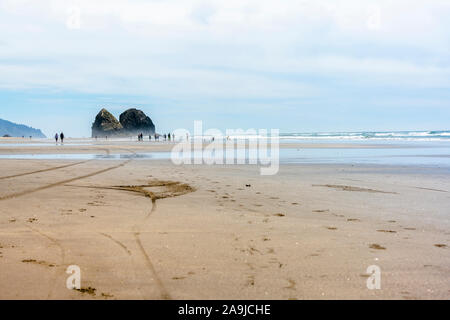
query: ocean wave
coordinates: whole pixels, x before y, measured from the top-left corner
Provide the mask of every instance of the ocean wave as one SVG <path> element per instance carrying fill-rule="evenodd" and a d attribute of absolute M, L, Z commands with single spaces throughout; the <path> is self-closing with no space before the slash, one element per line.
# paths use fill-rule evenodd
<path fill-rule="evenodd" d="M 326 132 L 304 133 L 280 133 L 279 137 L 281 141 L 294 140 L 350 140 L 354 141 L 363 140 L 367 141 L 372 140 L 379 141 L 383 140 L 400 141 L 450 141 L 450 131 L 445 130 L 443 131 L 409 131 L 375 132 Z M 224 139 L 243 140 L 266 139 L 271 137 L 257 134 L 240 134 L 227 136 L 223 135 L 213 135 L 193 136 L 194 140 L 201 139 L 206 140 L 214 138 L 219 140 Z"/>
<path fill-rule="evenodd" d="M 324 132 L 316 133 L 286 133 L 280 134 L 280 139 L 294 139 L 331 140 L 395 140 L 418 141 L 450 141 L 450 131 L 445 130 L 443 131 L 415 131 L 371 132 L 334 132 L 328 133 Z"/>

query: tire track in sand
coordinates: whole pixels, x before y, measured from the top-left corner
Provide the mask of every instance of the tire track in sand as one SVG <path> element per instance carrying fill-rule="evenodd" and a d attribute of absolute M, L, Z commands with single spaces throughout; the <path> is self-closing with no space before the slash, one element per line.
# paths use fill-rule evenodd
<path fill-rule="evenodd" d="M 92 158 L 91 160 L 87 160 L 60 166 L 53 167 L 39 170 L 29 172 L 13 175 L 0 177 L 0 180 L 2 180 L 19 177 L 40 173 L 52 171 L 64 168 L 66 168 L 82 164 L 93 161 Z M 105 155 L 110 155 L 110 150 L 108 149 L 98 149 L 103 151 L 107 154 Z M 132 153 L 135 154 L 133 151 L 126 149 L 121 149 Z"/>
<path fill-rule="evenodd" d="M 0 197 L 0 201 L 19 197 L 30 194 L 36 192 L 48 189 L 79 180 L 91 177 L 122 167 L 132 161 L 134 159 L 130 159 L 128 160 L 123 162 L 118 165 L 117 165 L 93 172 L 89 174 L 57 182 L 44 186 L 33 189 L 31 189 L 16 193 Z"/>
<path fill-rule="evenodd" d="M 133 160 L 132 158 L 115 166 L 110 167 L 85 175 L 62 181 L 41 187 L 9 195 L 0 198 L 0 202 L 2 200 L 10 199 L 18 197 L 39 191 L 62 185 L 82 179 L 90 177 L 122 167 L 124 166 Z M 44 237 L 58 247 L 60 251 L 60 265 L 62 268 L 61 274 L 64 274 L 65 270 L 65 255 L 66 257 L 65 249 L 62 245 L 57 239 L 52 237 L 45 233 L 35 228 L 25 225 L 29 229 L 43 237 Z M 53 284 L 48 293 L 47 298 L 48 300 L 52 295 L 58 279 L 59 272 L 55 272 L 55 274 L 52 282 Z M 88 162 L 93 160 L 89 160 L 66 166 L 59 167 L 66 167 Z M 126 149 L 129 152 L 135 155 L 134 151 Z M 50 168 L 48 169 L 56 170 L 55 168 Z M 110 150 L 107 150 L 108 155 Z M 51 170 L 44 170 L 49 171 Z"/>
<path fill-rule="evenodd" d="M 102 232 L 99 232 L 99 234 L 111 240 L 118 245 L 119 245 L 130 257 L 132 253 L 131 252 L 123 243 L 118 240 L 114 238 L 110 235 Z"/>
<path fill-rule="evenodd" d="M 143 246 L 139 238 L 139 232 L 133 233 L 140 252 L 144 259 L 146 266 L 150 270 L 158 288 L 160 291 L 161 299 L 170 301 L 171 297 L 164 285 L 161 279 L 158 275 L 151 260 Z M 133 268 L 135 275 L 136 280 L 137 278 L 136 267 L 133 259 L 131 250 L 121 242 L 108 234 L 101 232 L 98 233 L 109 239 L 122 248 L 127 254 L 130 257 Z M 145 300 L 145 297 L 140 288 L 141 295 Z M 133 229 L 137 228 L 135 226 Z"/>
<path fill-rule="evenodd" d="M 159 276 L 152 262 L 139 237 L 142 225 L 147 222 L 156 209 L 156 200 L 178 195 L 182 195 L 196 190 L 195 189 L 185 184 L 180 184 L 179 182 L 167 181 L 156 181 L 147 185 L 139 186 L 119 186 L 111 187 L 89 186 L 83 186 L 67 185 L 73 187 L 100 189 L 114 190 L 131 192 L 140 194 L 152 200 L 152 207 L 140 223 L 134 225 L 131 230 L 139 250 L 140 254 L 153 277 L 153 279 L 158 287 L 161 299 L 166 300 L 172 299 L 171 295 L 165 287 L 163 282 Z M 147 187 L 159 187 L 162 186 L 173 188 L 173 193 L 165 194 L 158 194 L 145 189 Z M 123 248 L 130 257 L 132 254 L 128 248 L 122 243 L 108 235 L 103 233 L 100 234 L 110 239 Z M 133 260 L 132 261 L 132 262 L 135 267 Z"/>
<path fill-rule="evenodd" d="M 139 227 L 145 222 L 147 221 L 150 216 L 156 209 L 156 202 L 157 196 L 153 192 L 145 190 L 141 188 L 131 187 L 108 187 L 86 186 L 75 186 L 78 187 L 87 188 L 102 189 L 124 191 L 132 192 L 140 194 L 151 199 L 152 203 L 152 207 L 150 210 L 142 220 L 142 222 L 137 224 L 132 227 L 132 233 L 134 237 L 139 250 L 140 255 L 143 259 L 147 267 L 150 271 L 155 282 L 160 292 L 161 299 L 166 300 L 170 300 L 172 299 L 170 295 L 165 287 L 154 266 L 139 237 L 140 233 Z M 130 257 L 135 270 L 136 270 L 136 266 L 132 257 L 132 253 L 124 244 L 108 235 L 104 233 L 99 233 L 108 238 L 120 246 L 125 250 Z M 141 291 L 141 295 L 145 298 Z"/>
<path fill-rule="evenodd" d="M 140 232 L 134 232 L 134 236 L 137 244 L 140 250 L 140 251 L 144 258 L 147 266 L 148 268 L 152 273 L 155 281 L 160 291 L 161 297 L 161 299 L 166 300 L 170 300 L 172 299 L 170 295 L 164 285 L 161 279 L 157 273 L 152 262 L 151 262 L 150 258 L 142 244 L 139 237 Z"/>
<path fill-rule="evenodd" d="M 8 179 L 12 178 L 19 177 L 40 173 L 57 170 L 59 169 L 66 168 L 82 164 L 86 163 L 93 160 L 86 160 L 88 161 L 83 161 L 70 164 L 61 166 L 53 167 L 45 169 L 37 170 L 35 171 L 18 174 L 15 175 L 5 176 L 0 177 L 0 180 Z"/>
<path fill-rule="evenodd" d="M 131 250 L 123 243 L 120 241 L 114 238 L 110 235 L 106 233 L 102 232 L 99 232 L 99 234 L 105 237 L 110 240 L 123 249 L 123 250 L 127 255 L 128 256 L 133 267 L 134 277 L 135 282 L 138 279 L 137 274 L 136 267 L 133 258 Z M 138 288 L 142 298 L 143 299 L 145 300 L 145 296 L 140 288 Z"/>

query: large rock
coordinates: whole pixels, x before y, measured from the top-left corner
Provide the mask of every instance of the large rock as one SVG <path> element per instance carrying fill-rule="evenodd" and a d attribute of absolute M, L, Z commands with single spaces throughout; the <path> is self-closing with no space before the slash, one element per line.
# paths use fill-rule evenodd
<path fill-rule="evenodd" d="M 123 127 L 115 117 L 109 112 L 103 108 L 97 115 L 93 124 L 92 125 L 92 137 L 101 136 L 112 136 L 121 135 Z"/>
<path fill-rule="evenodd" d="M 143 111 L 133 108 L 127 110 L 121 114 L 119 119 L 125 133 L 129 135 L 136 135 L 140 133 L 146 135 L 155 134 L 155 126 L 152 121 Z"/>

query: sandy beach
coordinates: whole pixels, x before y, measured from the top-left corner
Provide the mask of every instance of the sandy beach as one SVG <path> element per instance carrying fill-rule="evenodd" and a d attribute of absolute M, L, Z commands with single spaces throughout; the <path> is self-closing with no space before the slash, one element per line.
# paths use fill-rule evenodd
<path fill-rule="evenodd" d="M 332 164 L 282 164 L 276 176 L 261 176 L 256 165 L 175 165 L 169 160 L 138 160 L 132 157 L 118 160 L 30 160 L 0 159 L 0 299 L 450 299 L 450 293 L 450 232 L 448 214 L 450 206 L 450 182 L 448 169 L 418 167 Z M 101 153 L 127 152 L 133 154 L 145 148 L 130 142 L 106 143 L 102 145 L 53 147 L 52 153 L 65 147 L 64 153 L 90 151 Z M 381 268 L 381 290 L 368 290 L 366 268 L 375 264 Z M 81 268 L 81 290 L 66 289 L 67 269 L 72 264 Z M 46 153 L 46 146 L 14 147 L 0 149 L 2 154 L 27 152 Z M 170 151 L 170 145 L 162 143 L 144 147 L 153 151 Z"/>

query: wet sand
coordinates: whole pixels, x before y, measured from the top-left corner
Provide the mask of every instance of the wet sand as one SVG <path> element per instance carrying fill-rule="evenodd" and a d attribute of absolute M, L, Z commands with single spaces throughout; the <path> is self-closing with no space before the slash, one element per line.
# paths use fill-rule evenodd
<path fill-rule="evenodd" d="M 165 160 L 125 160 L 0 160 L 0 299 L 450 299 L 450 222 L 448 218 L 450 203 L 450 181 L 448 173 L 439 169 L 358 165 L 282 165 L 276 176 L 259 176 L 259 167 L 246 165 L 224 166 L 188 165 L 176 166 Z M 81 269 L 81 290 L 67 290 L 66 285 L 66 267 L 77 264 Z M 377 264 L 381 269 L 381 290 L 368 290 L 366 268 Z M 131 143 L 127 145 L 77 147 L 113 152 L 115 148 L 136 152 L 140 148 Z"/>
<path fill-rule="evenodd" d="M 159 152 L 170 152 L 177 142 L 147 140 L 140 142 L 133 140 L 107 140 L 101 139 L 97 140 L 89 139 L 66 139 L 64 145 L 54 143 L 50 140 L 32 140 L 16 138 L 0 138 L 0 155 L 19 154 L 86 154 L 95 153 L 100 155 L 117 154 L 126 154 L 132 152 L 140 153 Z M 301 143 L 297 142 L 286 143 L 281 140 L 279 143 L 279 148 L 284 149 L 378 149 L 411 148 L 411 145 L 399 143 L 365 143 L 359 142 L 349 143 L 336 141 L 336 143 L 322 142 Z M 197 142 L 191 144 L 192 150 L 200 150 L 212 142 L 206 139 L 203 143 Z M 222 145 L 227 148 L 234 148 L 234 145 Z M 255 146 L 247 142 L 247 148 Z"/>

